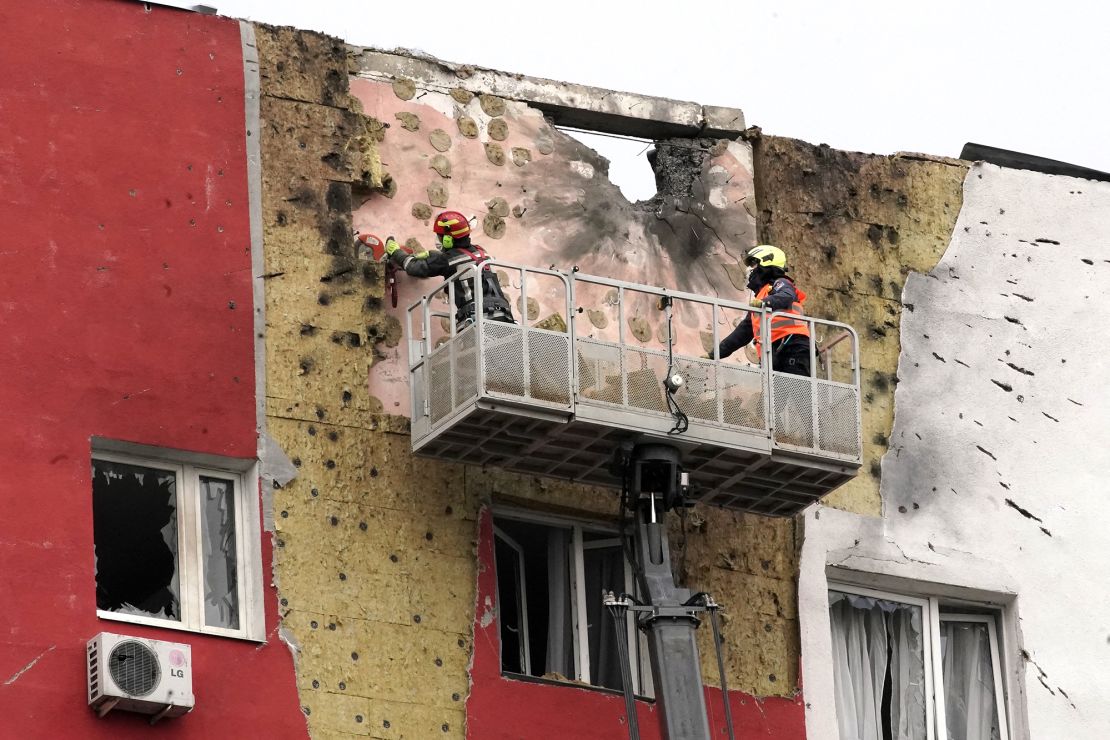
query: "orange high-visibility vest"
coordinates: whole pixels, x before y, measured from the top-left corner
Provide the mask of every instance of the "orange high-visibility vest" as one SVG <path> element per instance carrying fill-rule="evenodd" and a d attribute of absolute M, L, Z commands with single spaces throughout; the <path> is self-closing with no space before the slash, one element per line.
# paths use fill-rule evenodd
<path fill-rule="evenodd" d="M 792 319 L 786 314 L 804 315 L 804 308 L 802 304 L 806 298 L 806 294 L 795 286 L 797 294 L 797 299 L 787 312 L 775 315 L 772 319 L 770 330 L 770 337 L 772 345 L 789 335 L 797 334 L 809 337 L 809 331 L 806 322 Z M 760 333 L 761 319 L 761 312 L 751 312 L 751 321 L 756 351 L 761 353 Z M 763 286 L 755 297 L 761 300 L 765 299 L 773 287 L 773 283 Z"/>

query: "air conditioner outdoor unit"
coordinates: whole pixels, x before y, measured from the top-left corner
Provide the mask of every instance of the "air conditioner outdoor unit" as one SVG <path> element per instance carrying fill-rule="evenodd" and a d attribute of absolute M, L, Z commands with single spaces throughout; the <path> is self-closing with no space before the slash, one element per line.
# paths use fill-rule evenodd
<path fill-rule="evenodd" d="M 88 704 L 103 718 L 112 708 L 152 715 L 151 724 L 164 717 L 178 717 L 192 710 L 194 703 L 191 668 L 191 649 L 188 645 L 100 632 L 87 643 L 88 671 Z"/>

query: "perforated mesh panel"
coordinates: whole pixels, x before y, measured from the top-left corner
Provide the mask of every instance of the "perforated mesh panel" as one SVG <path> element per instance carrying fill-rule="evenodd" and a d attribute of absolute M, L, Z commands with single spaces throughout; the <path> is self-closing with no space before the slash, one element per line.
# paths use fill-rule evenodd
<path fill-rule="evenodd" d="M 453 408 L 451 389 L 452 378 L 451 365 L 451 346 L 446 344 L 432 351 L 428 359 L 430 417 L 433 424 L 448 416 Z"/>
<path fill-rule="evenodd" d="M 652 411 L 669 414 L 662 383 L 667 371 L 667 359 L 664 354 L 631 348 L 626 346 L 624 352 L 624 365 L 626 369 L 627 405 L 641 410 Z"/>
<path fill-rule="evenodd" d="M 132 639 L 118 643 L 111 651 L 108 658 L 108 666 L 111 677 L 120 690 L 132 696 L 141 697 L 152 693 L 158 685 L 160 678 L 160 669 L 156 654 L 147 646 Z"/>
<path fill-rule="evenodd" d="M 476 394 L 477 384 L 477 359 L 475 351 L 476 337 L 474 327 L 469 327 L 431 352 L 427 364 L 429 375 L 428 396 L 431 420 L 433 425 L 449 415 Z"/>
<path fill-rule="evenodd" d="M 621 351 L 619 345 L 605 343 L 582 338 L 578 338 L 576 342 L 578 367 L 577 390 L 581 401 L 589 401 L 613 404 L 623 404 Z"/>
<path fill-rule="evenodd" d="M 568 335 L 498 322 L 489 322 L 484 325 L 485 391 L 535 400 L 551 402 L 569 406 L 571 401 L 571 384 L 568 363 L 570 339 Z M 525 356 L 525 346 L 527 346 L 527 360 Z"/>
<path fill-rule="evenodd" d="M 454 357 L 455 367 L 453 381 L 453 411 L 477 395 L 477 383 L 478 359 L 476 350 L 477 340 L 477 330 L 473 325 L 458 334 L 450 343 Z"/>
<path fill-rule="evenodd" d="M 710 361 L 703 361 L 680 359 L 675 361 L 675 371 L 682 375 L 686 383 L 674 394 L 675 401 L 689 418 L 717 423 L 719 419 L 717 396 L 717 365 Z"/>
<path fill-rule="evenodd" d="M 818 381 L 819 437 L 820 448 L 825 451 L 854 456 L 860 455 L 860 438 L 857 413 L 858 407 L 858 396 L 855 388 L 832 385 Z"/>
<path fill-rule="evenodd" d="M 491 321 L 484 324 L 484 335 L 483 347 L 485 366 L 485 390 L 492 392 L 521 397 L 525 396 L 524 345 L 524 329 L 517 325 Z"/>
<path fill-rule="evenodd" d="M 667 358 L 665 353 L 628 348 L 622 348 L 618 345 L 580 338 L 575 342 L 578 354 L 578 403 L 599 402 L 669 415 L 662 381 L 667 371 Z M 766 428 L 764 392 L 759 367 L 676 356 L 673 367 L 686 381 L 674 396 L 682 411 L 692 420 L 760 430 Z M 622 383 L 627 385 L 628 403 L 624 403 Z"/>
<path fill-rule="evenodd" d="M 752 366 L 718 363 L 722 399 L 723 423 L 750 429 L 766 430 L 766 421 L 763 379 L 759 368 Z"/>
<path fill-rule="evenodd" d="M 780 444 L 806 448 L 815 448 L 812 405 L 813 381 L 807 377 L 777 372 L 773 372 L 773 388 L 775 441 Z"/>
<path fill-rule="evenodd" d="M 530 376 L 530 396 L 535 399 L 569 405 L 571 398 L 571 387 L 569 361 L 569 335 L 534 330 L 529 330 L 528 341 Z"/>

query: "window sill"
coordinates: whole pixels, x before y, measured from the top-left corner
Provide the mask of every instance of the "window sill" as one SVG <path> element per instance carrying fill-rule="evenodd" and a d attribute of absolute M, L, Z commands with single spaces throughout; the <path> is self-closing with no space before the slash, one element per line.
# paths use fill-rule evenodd
<path fill-rule="evenodd" d="M 583 689 L 623 697 L 623 691 L 606 687 L 589 684 L 571 680 L 560 680 L 510 672 L 502 671 L 501 676 L 506 679 L 522 682 L 568 688 Z M 655 698 L 639 695 L 635 695 L 636 700 L 651 704 L 655 703 Z"/>
<path fill-rule="evenodd" d="M 118 613 L 97 609 L 98 618 L 109 621 L 141 625 L 169 630 L 173 632 L 182 632 L 207 636 L 228 638 L 248 642 L 264 644 L 267 640 L 246 634 L 244 630 L 234 630 L 210 627 L 196 628 L 169 620 L 143 616 Z"/>

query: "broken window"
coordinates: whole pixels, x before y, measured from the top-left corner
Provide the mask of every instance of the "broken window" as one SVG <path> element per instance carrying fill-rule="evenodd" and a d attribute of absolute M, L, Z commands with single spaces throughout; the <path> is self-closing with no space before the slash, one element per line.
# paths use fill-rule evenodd
<path fill-rule="evenodd" d="M 996 612 L 969 613 L 952 611 L 934 598 L 917 598 L 839 586 L 829 594 L 836 708 L 841 740 L 1008 740 L 1006 716 L 1001 680 Z"/>
<path fill-rule="evenodd" d="M 244 536 L 242 473 L 207 469 L 186 463 L 98 453 L 92 459 L 93 520 L 97 607 L 101 617 L 246 637 L 248 595 L 253 595 L 245 565 L 247 550 Z"/>
<path fill-rule="evenodd" d="M 99 460 L 93 460 L 93 500 L 97 595 L 97 608 L 102 610 L 180 621 L 180 577 L 178 567 L 178 535 L 177 474 L 172 470 Z"/>
<path fill-rule="evenodd" d="M 604 591 L 634 593 L 632 573 L 617 533 L 597 526 L 546 518 L 531 518 L 514 512 L 495 515 L 494 524 L 502 671 L 507 674 L 532 676 L 560 681 L 578 681 L 615 690 L 622 690 L 621 670 L 615 626 L 602 601 Z M 645 696 L 650 693 L 645 657 L 647 648 L 630 619 L 627 630 L 634 692 Z"/>

